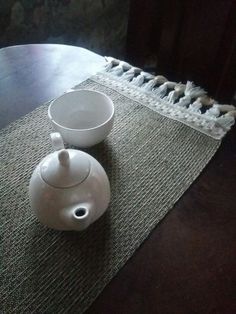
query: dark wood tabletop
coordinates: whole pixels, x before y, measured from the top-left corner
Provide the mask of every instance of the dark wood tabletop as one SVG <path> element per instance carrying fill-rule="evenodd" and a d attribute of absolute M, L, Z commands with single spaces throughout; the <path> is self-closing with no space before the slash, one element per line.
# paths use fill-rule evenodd
<path fill-rule="evenodd" d="M 89 309 L 86 314 L 103 313 L 158 313 L 162 314 L 225 313 L 231 314 L 236 313 L 236 133 L 234 127 L 223 141 L 219 150 L 204 171 L 142 245 L 99 296 Z M 0 124 L 1 128 L 45 102 L 61 94 L 66 90 L 81 82 L 89 76 L 99 70 L 104 63 L 104 59 L 100 56 L 82 48 L 59 45 L 26 45 L 0 49 Z"/>

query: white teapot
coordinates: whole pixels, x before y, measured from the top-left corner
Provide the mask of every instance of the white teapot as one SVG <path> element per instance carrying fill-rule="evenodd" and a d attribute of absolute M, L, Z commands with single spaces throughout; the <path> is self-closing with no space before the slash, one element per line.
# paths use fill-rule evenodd
<path fill-rule="evenodd" d="M 86 228 L 103 214 L 107 208 L 110 200 L 110 186 L 108 178 L 103 168 L 98 161 L 88 154 L 79 150 L 71 149 L 65 149 L 60 133 L 52 133 L 51 136 L 53 146 L 56 151 L 50 154 L 43 159 L 36 168 L 33 173 L 30 181 L 29 188 L 30 203 L 36 215 L 41 223 L 51 228 L 59 230 L 82 230 Z"/>

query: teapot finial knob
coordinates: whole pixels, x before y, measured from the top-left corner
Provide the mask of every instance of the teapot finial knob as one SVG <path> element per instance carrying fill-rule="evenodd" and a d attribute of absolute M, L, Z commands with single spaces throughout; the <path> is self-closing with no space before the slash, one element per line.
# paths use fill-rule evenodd
<path fill-rule="evenodd" d="M 67 150 L 66 149 L 62 149 L 59 153 L 58 151 L 58 157 L 59 161 L 62 166 L 65 166 L 69 165 L 69 154 Z"/>

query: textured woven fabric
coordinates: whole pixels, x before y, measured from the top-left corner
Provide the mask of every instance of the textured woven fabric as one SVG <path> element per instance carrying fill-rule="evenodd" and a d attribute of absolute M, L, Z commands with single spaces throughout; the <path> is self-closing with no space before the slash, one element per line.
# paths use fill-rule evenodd
<path fill-rule="evenodd" d="M 60 232 L 48 229 L 40 224 L 32 213 L 28 198 L 28 183 L 33 170 L 40 160 L 52 150 L 49 137 L 51 130 L 47 116 L 47 104 L 40 107 L 0 132 L 0 141 L 1 161 L 0 165 L 1 225 L 1 313 L 83 313 L 103 289 L 130 257 L 157 224 L 167 213 L 200 173 L 212 157 L 220 145 L 220 141 L 215 140 L 185 125 L 162 116 L 136 101 L 132 100 L 102 84 L 89 79 L 77 87 L 99 90 L 106 93 L 113 99 L 115 106 L 115 121 L 113 131 L 104 142 L 87 151 L 101 162 L 107 172 L 111 185 L 112 199 L 109 209 L 104 216 L 82 233 L 70 232 Z"/>

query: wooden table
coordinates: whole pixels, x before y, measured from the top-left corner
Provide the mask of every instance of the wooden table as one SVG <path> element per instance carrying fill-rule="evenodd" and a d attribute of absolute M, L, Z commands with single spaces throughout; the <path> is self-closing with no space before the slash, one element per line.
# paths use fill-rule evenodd
<path fill-rule="evenodd" d="M 200 176 L 140 248 L 112 281 L 104 290 L 86 313 L 136 313 L 184 314 L 197 313 L 236 313 L 236 133 L 234 128 L 224 140 L 221 147 L 213 159 Z M 4 127 L 12 121 L 32 110 L 39 105 L 61 94 L 66 90 L 82 81 L 101 68 L 105 60 L 100 56 L 82 48 L 59 45 L 27 45 L 0 49 L 0 127 Z"/>

